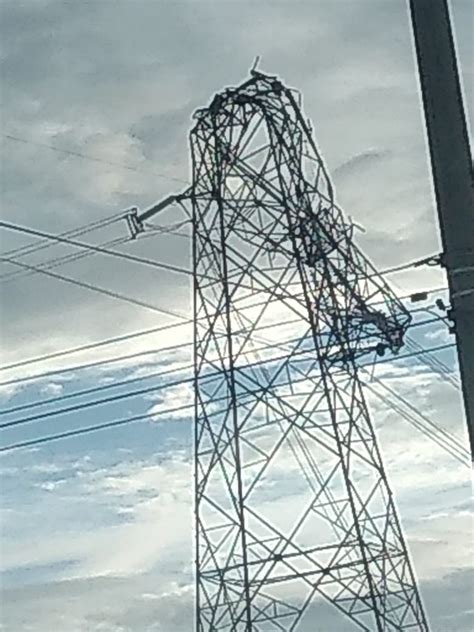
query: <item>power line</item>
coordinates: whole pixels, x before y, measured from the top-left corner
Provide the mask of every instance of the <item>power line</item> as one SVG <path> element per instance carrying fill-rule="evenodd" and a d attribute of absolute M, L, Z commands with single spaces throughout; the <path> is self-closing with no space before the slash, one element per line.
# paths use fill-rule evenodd
<path fill-rule="evenodd" d="M 148 350 L 117 356 L 113 356 L 112 358 L 86 363 L 79 365 L 73 365 L 60 369 L 49 371 L 31 376 L 16 378 L 2 382 L 0 382 L 0 387 L 12 385 L 58 375 L 62 375 L 69 372 L 78 371 L 112 364 L 136 358 L 147 355 L 152 355 L 170 348 L 166 347 L 157 347 L 159 348 L 147 349 Z M 175 346 L 170 347 L 174 350 Z"/>
<path fill-rule="evenodd" d="M 181 384 L 192 382 L 194 378 L 186 378 L 168 384 L 150 387 L 129 391 L 112 396 L 66 407 L 16 420 L 0 423 L 0 429 L 22 425 L 36 421 L 89 408 L 146 394 Z M 234 367 L 237 372 L 250 368 L 280 361 L 286 357 L 286 355 L 254 361 L 242 366 Z M 407 354 L 391 358 L 386 358 L 385 361 L 391 362 L 410 357 L 414 357 L 419 354 Z M 293 354 L 294 356 L 298 355 L 311 354 L 312 349 L 303 349 Z M 432 352 L 447 348 L 446 344 L 439 347 L 435 347 L 428 350 Z M 219 374 L 219 371 L 214 371 L 205 376 L 213 378 Z M 191 366 L 177 368 L 176 371 L 190 370 Z M 360 365 L 361 368 L 365 366 L 372 366 L 373 362 Z M 380 360 L 376 364 L 382 364 L 385 360 Z M 274 344 L 277 349 L 281 344 Z"/>
<path fill-rule="evenodd" d="M 97 253 L 87 251 L 83 251 L 78 253 L 72 253 L 40 262 L 35 266 L 39 269 L 49 269 L 57 267 L 92 256 Z M 190 221 L 188 219 L 170 226 L 164 226 L 154 225 L 146 231 L 139 233 L 137 237 L 139 241 L 160 235 L 171 234 L 178 236 L 183 236 L 182 233 L 175 232 L 177 226 L 179 228 Z M 23 271 L 18 271 L 0 275 L 0 281 L 6 282 L 27 276 L 38 273 L 34 270 L 29 271 L 25 270 Z M 132 241 L 132 237 L 128 235 L 104 242 L 100 243 L 98 246 L 108 248 Z M 0 253 L 0 256 L 9 256 L 9 253 Z M 54 245 L 54 243 L 48 242 L 48 246 Z M 41 246 L 42 249 L 47 246 Z"/>
<path fill-rule="evenodd" d="M 69 244 L 73 246 L 94 251 L 103 254 L 118 257 L 133 262 L 148 265 L 191 276 L 194 276 L 191 270 L 145 258 L 132 255 L 128 253 L 119 252 L 98 246 L 93 245 L 62 237 L 34 229 L 29 228 L 0 220 L 0 227 L 10 230 L 32 235 L 38 237 L 49 239 L 62 243 Z M 425 260 L 421 260 L 392 268 L 376 272 L 373 276 L 388 274 L 392 272 L 419 266 Z"/>
<path fill-rule="evenodd" d="M 165 226 L 148 222 L 144 222 L 143 225 L 149 230 L 154 232 L 165 233 L 170 233 L 174 234 L 178 236 L 189 237 L 187 234 L 177 232 L 184 226 L 191 224 L 191 219 L 186 219 L 175 223 L 171 225 Z"/>
<path fill-rule="evenodd" d="M 126 214 L 126 210 L 107 217 L 64 232 L 59 234 L 60 237 L 72 237 L 89 233 L 112 224 L 125 218 Z M 54 244 L 48 239 L 44 239 L 39 242 L 35 241 L 36 242 L 20 247 L 16 248 L 0 253 L 2 256 L 15 257 L 22 257 L 44 249 L 51 248 Z M 5 278 L 3 274 L 0 278 L 1 279 Z"/>
<path fill-rule="evenodd" d="M 35 421 L 80 410 L 145 394 L 185 383 L 191 383 L 194 378 L 186 378 L 168 384 L 144 388 L 131 391 L 104 398 L 78 404 L 51 411 L 30 416 L 22 419 L 0 423 L 0 429 L 21 425 Z M 282 360 L 287 357 L 284 355 L 255 361 L 242 366 L 235 367 L 235 371 L 241 371 L 250 367 L 253 367 Z M 304 355 L 312 352 L 312 349 L 303 349 L 293 354 L 296 355 Z M 219 374 L 219 371 L 214 371 L 205 376 L 212 378 Z M 278 342 L 272 348 L 277 348 L 281 346 Z M 300 341 L 301 337 L 299 337 L 290 342 Z M 263 349 L 259 349 L 255 351 L 260 351 Z"/>
<path fill-rule="evenodd" d="M 193 320 L 189 319 L 187 322 L 179 323 L 174 323 L 162 326 L 138 331 L 80 346 L 54 352 L 31 358 L 0 367 L 0 371 L 8 370 L 42 362 L 49 360 L 90 350 L 101 347 L 119 343 L 132 339 L 157 333 L 167 330 L 193 324 Z M 18 378 L 0 383 L 0 387 L 33 379 L 37 379 L 64 372 L 61 370 L 45 373 L 25 378 Z M 430 294 L 444 291 L 448 288 L 442 287 L 437 287 L 426 291 L 426 294 Z M 82 369 L 80 364 L 78 367 L 71 367 L 64 370 L 65 371 Z M 400 300 L 408 299 L 413 294 L 409 294 L 399 297 Z M 97 365 L 96 363 L 84 365 L 86 368 Z M 417 312 L 424 309 L 420 308 Z"/>
<path fill-rule="evenodd" d="M 5 409 L 0 411 L 0 416 L 3 415 L 30 409 L 35 407 L 48 405 L 69 399 L 104 391 L 124 386 L 141 381 L 158 377 L 171 372 L 191 370 L 193 365 L 188 365 L 175 369 L 162 372 L 156 372 L 148 375 L 136 377 L 118 381 L 110 384 L 102 385 L 65 394 L 42 400 L 35 401 Z M 193 344 L 192 341 L 178 344 L 137 353 L 118 357 L 103 361 L 104 364 L 133 358 L 142 355 L 148 354 L 165 353 L 171 351 L 175 351 L 189 347 Z M 413 324 L 412 327 L 425 326 L 438 320 L 433 318 L 422 321 Z M 285 326 L 299 321 L 299 319 L 292 319 L 279 324 L 279 326 Z M 259 327 L 255 331 L 261 331 L 275 326 L 271 324 Z M 252 350 L 256 352 L 267 349 L 268 346 Z M 92 363 L 88 366 L 97 366 L 98 363 Z M 370 336 L 365 336 L 359 340 L 364 340 Z M 245 332 L 234 332 L 238 335 Z"/>
<path fill-rule="evenodd" d="M 191 324 L 191 319 L 186 322 L 180 323 L 173 323 L 159 326 L 106 339 L 100 341 L 62 350 L 16 362 L 2 367 L 0 367 L 0 371 L 9 370 L 58 358 L 106 346 L 123 342 L 132 339 L 161 332 Z M 33 379 L 36 377 L 48 376 L 56 373 L 49 372 L 28 378 L 19 378 L 18 380 L 1 382 L 0 386 L 4 386 L 28 379 Z M 74 370 L 73 366 L 65 370 Z M 96 366 L 96 363 L 87 366 Z"/>
<path fill-rule="evenodd" d="M 176 312 L 127 296 L 117 292 L 113 291 L 54 272 L 30 264 L 26 264 L 0 255 L 0 261 L 2 261 L 18 267 L 24 270 L 39 273 L 47 276 L 94 292 L 115 299 L 163 314 L 188 321 L 187 317 Z"/>
<path fill-rule="evenodd" d="M 128 253 L 119 252 L 98 246 L 81 242 L 67 238 L 61 237 L 42 231 L 21 226 L 8 222 L 0 221 L 0 227 L 10 230 L 38 237 L 50 239 L 59 243 L 65 243 L 80 248 L 126 260 L 131 262 L 138 263 L 190 276 L 193 276 L 192 272 L 187 269 L 154 260 L 136 256 Z"/>
<path fill-rule="evenodd" d="M 7 262 L 25 269 L 41 273 L 46 275 L 75 285 L 87 289 L 91 290 L 116 299 L 122 300 L 135 305 L 163 313 L 180 318 L 188 322 L 187 316 L 182 316 L 174 312 L 157 307 L 148 303 L 127 297 L 116 292 L 112 292 L 102 288 L 61 275 L 44 270 L 37 267 L 21 263 L 4 257 L 3 260 Z M 104 251 L 103 247 L 100 251 Z M 187 223 L 187 221 L 180 224 Z"/>
<path fill-rule="evenodd" d="M 92 256 L 96 254 L 89 251 L 82 251 L 80 252 L 75 252 L 45 260 L 36 264 L 36 268 L 43 270 L 44 269 L 50 269 L 62 266 L 68 263 L 80 260 L 84 258 Z M 0 281 L 4 283 L 31 275 L 36 274 L 36 270 L 26 271 L 17 270 L 17 271 L 6 273 L 0 276 Z M 103 243 L 100 245 L 106 247 L 111 247 L 125 243 L 131 239 L 127 236 L 123 236 Z M 4 256 L 7 257 L 6 253 L 1 253 L 0 257 Z"/>
<path fill-rule="evenodd" d="M 428 426 L 433 430 L 443 436 L 443 440 L 449 442 L 452 448 L 456 449 L 458 451 L 465 451 L 465 457 L 469 458 L 469 452 L 453 434 L 432 420 L 424 413 L 418 409 L 402 395 L 391 388 L 383 381 L 375 376 L 371 376 L 371 381 L 374 381 L 392 397 L 404 406 L 409 409 L 410 415 L 414 415 L 422 420 L 422 422 Z M 383 395 L 377 394 L 368 381 L 364 384 L 381 399 L 383 399 Z M 393 406 L 393 401 L 392 406 L 396 412 L 400 413 L 400 409 Z M 368 373 L 368 369 L 362 369 L 363 372 Z M 389 398 L 385 398 L 386 402 L 390 402 Z"/>
<path fill-rule="evenodd" d="M 66 438 L 77 436 L 124 425 L 138 421 L 149 419 L 153 419 L 159 415 L 170 414 L 193 408 L 195 403 L 176 407 L 139 415 L 118 420 L 114 420 L 100 424 L 96 424 L 86 427 L 49 435 L 30 440 L 18 442 L 1 447 L 0 452 L 6 452 L 21 448 L 31 447 Z M 456 346 L 453 344 L 448 345 L 443 345 L 429 350 L 434 351 Z M 379 362 L 382 363 L 391 360 L 387 358 Z M 220 414 L 220 410 L 209 414 Z M 401 359 L 400 355 L 395 359 Z M 221 399 L 227 399 L 224 395 Z M 414 354 L 407 354 L 410 357 Z M 218 397 L 215 401 L 219 401 Z"/>
<path fill-rule="evenodd" d="M 401 264 L 387 268 L 383 269 L 363 278 L 370 278 L 378 276 L 382 276 L 398 272 L 407 270 L 413 268 L 419 267 L 425 264 L 428 265 L 433 265 L 432 262 L 436 260 L 436 256 L 431 255 L 427 257 L 404 264 Z"/>
<path fill-rule="evenodd" d="M 167 414 L 171 414 L 194 408 L 194 404 L 189 404 L 151 413 L 146 413 L 118 420 L 114 420 L 100 424 L 96 424 L 86 427 L 49 435 L 31 440 L 19 442 L 0 447 L 0 452 L 6 452 L 21 448 L 29 447 L 71 437 L 111 428 L 149 419 L 153 419 L 159 415 Z M 208 417 L 213 416 L 211 412 Z M 226 399 L 224 397 L 219 399 Z"/>
<path fill-rule="evenodd" d="M 6 222 L 0 222 L 0 226 L 34 235 L 88 249 L 88 250 L 120 257 L 133 261 L 137 261 L 159 267 L 189 274 L 193 274 L 188 270 L 179 268 L 151 260 L 145 259 L 124 253 L 121 253 L 98 246 L 87 244 L 73 240 L 59 237 L 24 227 L 17 226 Z M 151 306 L 143 302 L 127 298 L 122 295 L 105 290 L 61 275 L 57 275 L 53 273 L 30 266 L 31 270 L 44 273 L 66 282 L 72 283 L 91 290 L 119 299 L 131 302 L 142 307 L 150 308 L 157 311 L 155 306 Z M 16 262 L 5 260 L 20 266 L 22 265 L 27 269 L 26 264 L 20 264 Z M 3 371 L 7 368 L 14 368 L 10 365 L 7 367 L 3 367 Z"/>
<path fill-rule="evenodd" d="M 139 263 L 193 277 L 195 276 L 191 270 L 165 263 L 130 254 L 108 249 L 90 244 L 86 244 L 75 240 L 64 238 L 37 230 L 21 226 L 8 222 L 0 221 L 0 227 L 40 237 L 45 237 L 60 243 L 65 243 L 95 252 L 120 258 L 132 262 Z M 256 289 L 251 285 L 245 285 L 241 284 L 241 287 L 252 290 Z"/>
<path fill-rule="evenodd" d="M 91 161 L 140 173 L 146 173 L 164 179 L 181 183 L 188 184 L 188 182 L 182 179 L 134 166 L 107 160 L 72 150 L 65 149 L 44 143 L 22 138 L 14 135 L 3 133 L 3 137 L 13 141 L 48 149 L 52 151 L 69 155 L 74 157 Z"/>
<path fill-rule="evenodd" d="M 381 270 L 377 270 L 370 274 L 360 278 L 359 280 L 369 279 L 374 278 L 379 276 L 383 276 L 406 270 L 416 267 L 420 267 L 424 264 L 433 265 L 432 263 L 437 257 L 432 255 L 421 259 L 409 262 L 405 264 L 400 264 L 396 266 L 389 267 Z M 178 236 L 190 239 L 190 235 L 182 233 L 174 233 Z M 148 225 L 154 228 L 154 224 L 150 223 Z M 373 268 L 372 263 L 371 266 Z"/>
<path fill-rule="evenodd" d="M 457 390 L 460 390 L 460 382 L 451 374 L 452 372 L 448 366 L 438 358 L 423 353 L 424 349 L 423 345 L 408 336 L 406 343 L 408 347 L 420 351 L 421 358 L 423 363 L 434 372 L 439 375 L 453 387 Z"/>
<path fill-rule="evenodd" d="M 30 447 L 62 439 L 89 433 L 101 430 L 128 424 L 137 421 L 153 418 L 156 415 L 146 414 L 136 416 L 95 425 L 87 427 L 50 435 L 27 441 L 19 442 L 0 447 L 0 452 L 6 452 L 21 448 Z"/>
<path fill-rule="evenodd" d="M 453 435 L 448 434 L 448 436 L 455 441 L 447 442 L 441 438 L 417 419 L 415 415 L 408 413 L 402 407 L 383 395 L 365 381 L 365 386 L 378 398 L 385 403 L 386 406 L 392 409 L 399 415 L 407 421 L 419 431 L 454 458 L 464 465 L 469 458 L 469 454 L 462 445 L 458 444 Z M 432 422 L 427 418 L 430 423 Z"/>
<path fill-rule="evenodd" d="M 438 432 L 443 435 L 448 440 L 454 443 L 458 449 L 464 450 L 464 448 L 460 442 L 448 431 L 438 424 L 434 422 L 418 409 L 402 395 L 394 390 L 381 380 L 378 378 L 374 377 L 374 380 L 386 391 L 393 397 L 404 405 L 414 414 L 423 419 L 425 423 L 429 425 Z M 466 457 L 469 457 L 469 453 L 466 449 Z"/>
<path fill-rule="evenodd" d="M 188 364 L 186 365 L 152 373 L 122 380 L 111 383 L 76 391 L 62 395 L 53 397 L 43 400 L 39 400 L 1 410 L 0 415 L 1 416 L 52 404 L 84 396 L 130 385 L 131 384 L 143 381 L 162 377 L 166 375 L 188 371 L 192 369 L 192 365 Z"/>
<path fill-rule="evenodd" d="M 60 409 L 34 415 L 21 419 L 0 423 L 0 429 L 15 427 L 37 421 L 82 410 L 93 407 L 154 392 L 168 388 L 192 382 L 194 378 L 187 378 L 185 379 L 177 380 L 168 383 L 126 392 L 100 399 L 65 407 Z"/>
<path fill-rule="evenodd" d="M 56 375 L 61 375 L 68 372 L 82 370 L 110 364 L 139 357 L 145 355 L 154 354 L 160 352 L 174 350 L 183 346 L 191 346 L 192 342 L 182 344 L 167 346 L 113 357 L 108 359 L 91 362 L 79 365 L 73 365 L 63 368 L 54 370 L 31 376 L 22 377 L 0 382 L 0 387 L 21 383 L 37 379 L 42 379 Z M 71 349 L 65 351 L 70 353 L 87 350 L 96 346 L 104 346 L 108 344 L 125 341 L 140 336 L 148 335 L 192 323 L 190 319 L 188 322 L 167 325 L 137 332 L 116 338 L 109 339 L 81 347 Z M 278 323 L 278 326 L 285 326 L 299 321 L 297 318 Z M 261 331 L 274 326 L 274 323 L 269 324 L 256 327 L 253 331 Z M 51 359 L 51 355 L 34 358 L 31 362 L 38 360 Z M 244 330 L 234 332 L 238 335 L 246 332 Z M 12 368 L 11 365 L 5 368 Z"/>

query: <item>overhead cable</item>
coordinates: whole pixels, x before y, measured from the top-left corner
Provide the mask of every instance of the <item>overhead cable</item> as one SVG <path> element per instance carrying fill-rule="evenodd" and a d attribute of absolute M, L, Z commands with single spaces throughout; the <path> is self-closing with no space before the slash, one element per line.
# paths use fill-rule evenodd
<path fill-rule="evenodd" d="M 79 227 L 63 232 L 58 235 L 61 237 L 76 237 L 105 227 L 124 219 L 126 211 L 122 211 L 96 221 L 88 223 Z M 49 249 L 55 245 L 51 240 L 46 238 L 38 242 L 38 241 L 0 253 L 1 256 L 14 257 L 16 258 L 26 256 L 45 249 Z M 4 275 L 0 275 L 0 279 L 4 279 Z"/>
<path fill-rule="evenodd" d="M 65 264 L 77 261 L 94 255 L 95 253 L 88 251 L 82 251 L 80 252 L 74 252 L 42 261 L 35 264 L 35 269 L 30 271 L 26 270 L 18 270 L 0 275 L 0 281 L 3 283 L 15 280 L 38 273 L 42 270 L 47 270 L 65 265 Z M 125 243 L 130 240 L 130 236 L 123 236 L 100 244 L 102 246 L 107 247 L 111 247 Z M 3 253 L 0 253 L 0 257 L 5 257 L 9 263 L 12 258 Z"/>
<path fill-rule="evenodd" d="M 65 407 L 42 413 L 37 414 L 24 418 L 1 423 L 0 424 L 1 429 L 22 425 L 40 420 L 65 414 L 121 400 L 143 395 L 172 386 L 192 382 L 194 378 L 185 378 L 169 384 L 148 387 L 134 390 L 107 397 Z M 272 357 L 248 363 L 244 365 L 234 367 L 237 372 L 247 369 L 280 361 L 288 356 L 282 356 Z M 387 358 L 379 360 L 376 364 L 381 364 L 387 361 L 393 362 L 404 358 L 416 356 L 418 354 L 407 354 L 403 356 L 396 356 L 393 358 Z M 301 356 L 307 354 L 311 354 L 312 349 L 303 349 L 295 352 L 292 356 Z M 218 371 L 212 371 L 205 378 L 216 378 L 221 372 Z M 447 348 L 447 344 L 437 348 L 432 348 L 431 351 L 437 351 Z M 359 365 L 361 367 L 373 365 L 371 363 Z M 183 371 L 187 367 L 180 367 L 177 371 Z"/>
<path fill-rule="evenodd" d="M 0 261 L 2 261 L 28 271 L 33 271 L 47 276 L 100 294 L 124 302 L 143 308 L 183 320 L 188 321 L 187 317 L 171 310 L 157 306 L 153 304 L 134 298 L 82 281 L 36 266 L 17 261 L 0 255 Z"/>
<path fill-rule="evenodd" d="M 43 148 L 46 148 L 52 151 L 65 154 L 90 161 L 124 169 L 126 170 L 153 175 L 160 178 L 181 183 L 188 184 L 186 180 L 160 173 L 140 167 L 108 160 L 80 152 L 63 148 L 40 142 L 35 141 L 10 134 L 3 133 L 2 136 L 10 140 Z"/>
<path fill-rule="evenodd" d="M 42 362 L 57 358 L 90 350 L 96 348 L 118 343 L 139 337 L 150 335 L 164 331 L 193 324 L 193 319 L 189 319 L 185 322 L 179 323 L 174 323 L 130 333 L 106 339 L 96 342 L 42 355 L 13 363 L 0 367 L 0 371 L 10 370 L 19 367 Z M 447 288 L 439 287 L 426 291 L 427 294 L 443 291 Z M 40 375 L 26 378 L 24 379 L 32 379 L 38 377 L 55 374 L 56 373 L 44 373 Z M 0 382 L 0 386 L 16 383 L 18 380 L 13 381 Z M 411 294 L 399 297 L 400 301 L 411 297 Z M 252 306 L 254 308 L 265 303 L 265 300 Z M 423 308 L 411 311 L 413 313 L 416 311 L 423 311 Z M 21 377 L 19 381 L 24 381 Z"/>
<path fill-rule="evenodd" d="M 395 412 L 401 417 L 407 421 L 416 429 L 463 465 L 465 465 L 469 457 L 469 453 L 462 446 L 459 448 L 449 444 L 435 433 L 430 428 L 426 426 L 412 414 L 403 409 L 400 405 L 386 397 L 370 384 L 365 383 L 366 387 L 389 408 Z"/>
<path fill-rule="evenodd" d="M 153 413 L 147 413 L 94 425 L 44 436 L 30 440 L 16 442 L 0 447 L 0 452 L 7 452 L 21 448 L 25 448 L 43 444 L 58 440 L 72 437 L 121 426 L 140 421 L 150 420 L 162 415 L 169 415 L 186 410 L 192 410 L 194 407 L 194 403 L 176 407 L 154 411 Z M 462 457 L 462 449 L 460 454 L 454 452 L 444 443 L 439 443 L 433 433 L 427 432 L 420 423 L 413 425 L 441 447 L 446 450 L 449 454 L 464 464 Z M 414 421 L 405 411 L 401 411 L 404 418 L 412 422 Z M 378 396 L 382 398 L 384 397 L 369 385 L 365 384 Z M 220 399 L 225 400 L 228 396 L 224 396 L 215 400 L 216 402 Z M 209 415 L 220 414 L 220 411 L 216 411 Z M 389 405 L 393 406 L 393 402 Z"/>
<path fill-rule="evenodd" d="M 135 377 L 124 380 L 119 380 L 112 383 L 84 389 L 42 400 L 39 400 L 16 406 L 0 410 L 0 416 L 33 408 L 40 406 L 48 405 L 69 399 L 124 386 L 136 382 L 159 377 L 165 373 L 162 372 L 157 372 L 142 376 Z M 177 344 L 136 353 L 120 356 L 99 362 L 95 362 L 84 365 L 80 368 L 89 368 L 131 359 L 145 355 L 161 353 L 166 353 L 187 348 L 192 346 L 193 342 L 185 342 Z M 412 327 L 416 327 L 425 326 L 434 322 L 434 318 L 412 324 Z M 278 326 L 284 326 L 298 322 L 300 319 L 292 319 L 281 323 Z M 256 328 L 255 331 L 261 331 L 273 327 L 273 324 L 263 326 Z M 188 365 L 178 370 L 191 370 L 194 365 Z M 252 352 L 257 352 L 268 348 L 268 346 L 257 349 L 253 349 Z M 78 370 L 78 367 L 70 367 L 70 370 Z M 237 332 L 234 335 L 239 335 L 246 332 Z M 364 340 L 369 336 L 365 336 L 359 340 Z M 66 370 L 58 370 L 63 374 Z"/>
<path fill-rule="evenodd" d="M 459 380 L 451 374 L 453 373 L 448 366 L 438 358 L 432 356 L 424 352 L 425 347 L 421 344 L 410 337 L 407 337 L 406 343 L 409 348 L 419 351 L 422 362 L 432 371 L 440 376 L 456 390 L 460 390 L 461 386 Z"/>
<path fill-rule="evenodd" d="M 10 230 L 38 237 L 50 239 L 59 243 L 63 243 L 102 254 L 126 260 L 131 262 L 138 263 L 165 270 L 189 276 L 193 276 L 190 270 L 177 266 L 138 256 L 101 247 L 71 239 L 57 236 L 53 234 L 4 221 L 0 221 L 0 228 L 4 228 Z"/>

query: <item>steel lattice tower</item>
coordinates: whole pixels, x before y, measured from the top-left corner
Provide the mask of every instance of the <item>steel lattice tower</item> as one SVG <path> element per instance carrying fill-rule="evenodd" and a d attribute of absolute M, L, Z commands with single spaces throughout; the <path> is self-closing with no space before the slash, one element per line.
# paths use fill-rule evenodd
<path fill-rule="evenodd" d="M 398 352 L 411 316 L 353 242 L 352 228 L 334 202 L 332 188 L 309 127 L 302 115 L 298 95 L 275 78 L 254 71 L 247 82 L 216 95 L 209 107 L 198 110 L 191 134 L 195 329 L 195 483 L 197 595 L 197 631 L 285 632 L 301 629 L 310 606 L 324 598 L 346 616 L 347 629 L 428 631 L 428 626 L 357 370 L 361 356 Z"/>

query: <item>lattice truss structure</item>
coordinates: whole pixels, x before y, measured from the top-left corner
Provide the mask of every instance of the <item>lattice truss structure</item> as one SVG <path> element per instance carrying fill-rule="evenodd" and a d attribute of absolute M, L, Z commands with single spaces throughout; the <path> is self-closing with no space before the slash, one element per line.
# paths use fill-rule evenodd
<path fill-rule="evenodd" d="M 398 352 L 411 316 L 353 242 L 353 230 L 334 201 L 332 188 L 309 126 L 302 114 L 298 94 L 273 77 L 253 71 L 250 80 L 215 96 L 210 106 L 195 112 L 196 123 L 191 132 L 195 325 L 195 481 L 198 632 L 221 631 L 272 632 L 314 629 L 314 618 L 325 599 L 339 611 L 343 630 L 429 630 L 392 495 L 388 484 L 357 368 L 361 356 Z"/>

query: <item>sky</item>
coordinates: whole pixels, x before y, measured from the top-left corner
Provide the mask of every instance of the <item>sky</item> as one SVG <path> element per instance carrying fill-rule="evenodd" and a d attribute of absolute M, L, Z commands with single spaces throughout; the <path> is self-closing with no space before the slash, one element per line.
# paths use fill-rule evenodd
<path fill-rule="evenodd" d="M 208 1 L 97 0 L 93 2 L 4 1 L 0 2 L 2 163 L 0 204 L 3 220 L 58 234 L 119 214 L 133 206 L 144 209 L 166 195 L 182 191 L 190 179 L 188 137 L 194 110 L 209 103 L 215 92 L 245 80 L 257 55 L 262 69 L 302 92 L 304 113 L 312 120 L 315 136 L 333 182 L 338 202 L 359 227 L 358 244 L 381 270 L 438 253 L 440 248 L 408 12 L 404 0 Z M 192 418 L 186 410 L 117 428 L 3 454 L 0 462 L 2 507 L 1 542 L 2 632 L 63 630 L 69 632 L 188 632 L 193 626 Z M 192 314 L 189 277 L 96 254 L 58 267 L 57 272 L 148 303 L 148 307 L 133 305 L 39 274 L 2 278 L 0 399 L 4 409 L 138 377 L 137 390 L 160 385 L 162 390 L 42 419 L 4 432 L 3 444 L 192 403 L 190 385 L 165 386 L 185 374 L 192 359 L 191 348 L 152 351 L 192 340 L 189 324 L 95 349 L 9 369 L 5 365 L 141 330 L 182 322 Z M 368 398 L 431 625 L 434 632 L 468 632 L 474 612 L 469 467 L 459 463 L 368 390 Z M 451 347 L 435 356 L 449 368 L 439 374 L 419 358 L 377 366 L 372 387 L 382 382 L 466 445 L 455 352 Z M 469 125 L 472 131 L 473 65 L 473 10 L 469 0 L 450 1 Z M 120 246 L 123 251 L 190 269 L 190 243 L 181 237 L 154 235 Z M 442 270 L 426 267 L 390 276 L 389 281 L 398 294 L 447 286 Z M 323 604 L 315 602 L 304 620 L 308 630 L 351 630 L 348 624 L 336 622 Z M 429 348 L 454 342 L 443 322 L 413 329 L 412 339 Z M 127 236 L 126 223 L 115 218 L 115 222 L 78 238 L 93 244 Z M 29 265 L 74 252 L 67 246 L 54 246 L 18 260 Z M 31 239 L 2 229 L 0 245 L 2 253 L 31 243 Z M 78 365 L 146 351 L 147 355 L 99 367 L 63 371 Z M 179 207 L 172 207 L 160 221 L 173 224 L 186 219 Z M 290 507 L 295 498 L 290 475 L 282 495 Z M 432 301 L 447 295 L 441 290 L 420 306 L 440 314 Z M 8 421 L 45 411 L 37 408 L 24 413 L 6 413 Z M 3 261 L 1 275 L 10 275 L 19 269 Z M 56 372 L 35 380 L 3 384 L 47 372 Z M 185 317 L 181 321 L 158 310 L 171 310 Z M 431 316 L 420 308 L 414 322 Z M 71 404 L 52 402 L 50 410 Z"/>

